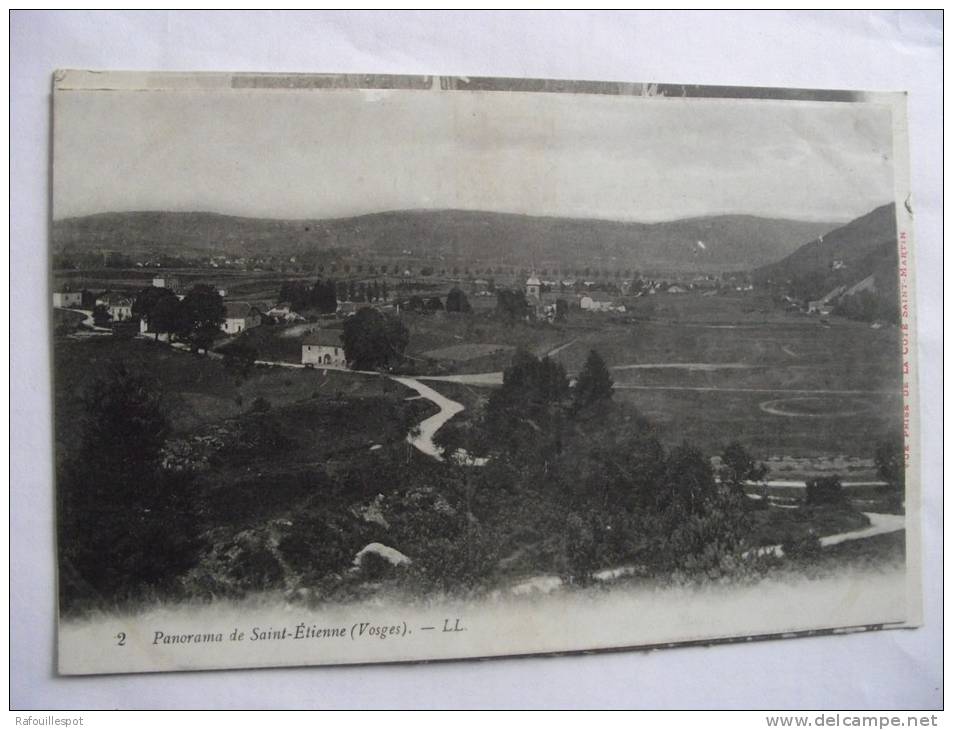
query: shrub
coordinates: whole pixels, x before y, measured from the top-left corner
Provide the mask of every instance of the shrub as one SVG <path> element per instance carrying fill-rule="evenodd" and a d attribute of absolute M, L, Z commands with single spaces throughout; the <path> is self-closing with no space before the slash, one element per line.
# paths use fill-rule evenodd
<path fill-rule="evenodd" d="M 393 564 L 383 557 L 375 553 L 369 552 L 361 556 L 360 569 L 361 577 L 367 580 L 378 581 L 394 577 L 398 571 L 398 567 Z"/>
<path fill-rule="evenodd" d="M 223 366 L 238 379 L 246 378 L 259 356 L 258 350 L 253 346 L 239 339 L 224 346 L 218 350 L 223 356 Z"/>
<path fill-rule="evenodd" d="M 604 537 L 604 526 L 595 511 L 584 515 L 570 513 L 566 518 L 560 543 L 560 571 L 569 582 L 587 586 L 591 581 L 593 573 L 603 565 L 606 558 L 606 547 Z"/>
<path fill-rule="evenodd" d="M 819 537 L 812 529 L 806 532 L 782 542 L 782 551 L 786 557 L 795 560 L 816 560 L 821 554 L 823 549 Z"/>
<path fill-rule="evenodd" d="M 834 476 L 817 478 L 809 480 L 806 484 L 806 492 L 805 499 L 807 505 L 838 505 L 846 503 L 846 497 L 841 483 L 840 476 Z"/>

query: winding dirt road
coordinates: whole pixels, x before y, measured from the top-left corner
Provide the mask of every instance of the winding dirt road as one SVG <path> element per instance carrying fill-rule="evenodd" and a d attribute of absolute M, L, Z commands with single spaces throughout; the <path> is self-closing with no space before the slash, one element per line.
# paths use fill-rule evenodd
<path fill-rule="evenodd" d="M 434 403 L 439 408 L 439 412 L 421 421 L 407 436 L 407 441 L 423 453 L 440 461 L 444 460 L 442 449 L 434 443 L 433 438 L 436 433 L 443 425 L 457 414 L 465 410 L 463 405 L 444 396 L 413 377 L 397 376 L 389 376 L 395 381 L 415 391 L 422 397 Z"/>

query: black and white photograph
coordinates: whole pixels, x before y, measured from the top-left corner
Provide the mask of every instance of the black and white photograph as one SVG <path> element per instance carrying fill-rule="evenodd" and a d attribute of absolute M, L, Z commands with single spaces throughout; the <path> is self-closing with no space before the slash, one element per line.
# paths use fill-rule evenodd
<path fill-rule="evenodd" d="M 615 649 L 914 626 L 920 622 L 917 454 L 910 268 L 913 254 L 904 94 L 436 76 L 96 73 L 58 70 L 53 81 L 51 284 L 60 672 L 78 674 L 442 659 Z"/>

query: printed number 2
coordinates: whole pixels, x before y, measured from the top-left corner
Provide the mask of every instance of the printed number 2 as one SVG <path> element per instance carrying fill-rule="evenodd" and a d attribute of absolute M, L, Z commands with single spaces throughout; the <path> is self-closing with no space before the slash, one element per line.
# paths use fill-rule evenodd
<path fill-rule="evenodd" d="M 125 646 L 126 636 L 125 632 L 121 632 L 116 635 L 115 639 L 118 639 L 117 646 Z"/>

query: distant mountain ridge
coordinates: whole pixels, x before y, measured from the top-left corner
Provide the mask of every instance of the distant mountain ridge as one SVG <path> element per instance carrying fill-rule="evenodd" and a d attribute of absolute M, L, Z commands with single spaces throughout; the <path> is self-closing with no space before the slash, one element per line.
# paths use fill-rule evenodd
<path fill-rule="evenodd" d="M 413 256 L 420 259 L 546 267 L 585 266 L 613 269 L 621 267 L 680 271 L 750 270 L 787 256 L 805 241 L 832 230 L 838 224 L 738 215 L 707 216 L 657 223 L 619 222 L 596 219 L 564 218 L 463 210 L 404 210 L 332 219 L 294 220 L 249 218 L 202 212 L 138 212 L 106 213 L 58 220 L 53 223 L 53 251 L 60 254 L 118 251 L 134 257 L 164 254 L 175 256 L 298 256 L 304 259 L 334 250 L 383 257 Z"/>

